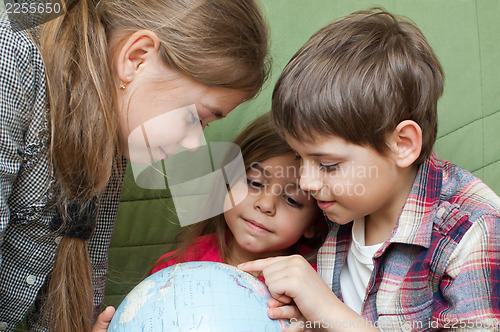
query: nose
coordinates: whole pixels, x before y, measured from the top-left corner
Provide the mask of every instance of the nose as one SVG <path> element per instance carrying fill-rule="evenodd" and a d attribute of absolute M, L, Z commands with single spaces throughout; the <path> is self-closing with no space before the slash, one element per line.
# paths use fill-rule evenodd
<path fill-rule="evenodd" d="M 183 148 L 187 150 L 192 150 L 190 151 L 196 150 L 200 147 L 201 137 L 201 136 L 203 132 L 201 126 L 195 126 L 190 129 L 189 130 L 185 136 L 179 141 L 179 145 Z"/>
<path fill-rule="evenodd" d="M 300 177 L 299 184 L 302 190 L 306 191 L 315 192 L 320 190 L 323 186 L 323 182 L 320 176 L 318 169 L 313 167 L 309 162 L 303 162 L 303 163 L 300 169 Z"/>
<path fill-rule="evenodd" d="M 258 196 L 254 203 L 254 208 L 265 214 L 272 216 L 274 215 L 276 211 L 275 200 L 276 199 L 275 195 L 266 192 L 267 188 L 262 190 L 262 191 Z"/>

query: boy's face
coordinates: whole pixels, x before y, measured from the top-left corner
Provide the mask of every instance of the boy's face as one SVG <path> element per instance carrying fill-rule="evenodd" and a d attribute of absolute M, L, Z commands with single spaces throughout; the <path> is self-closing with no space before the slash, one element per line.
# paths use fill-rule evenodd
<path fill-rule="evenodd" d="M 308 143 L 300 142 L 286 135 L 286 140 L 302 159 L 300 185 L 303 190 L 310 192 L 313 197 L 317 199 L 317 203 L 330 220 L 338 224 L 345 224 L 355 219 L 369 215 L 373 219 L 391 221 L 399 214 L 401 207 L 400 203 L 401 177 L 398 168 L 390 155 L 383 156 L 372 148 L 352 144 L 341 138 L 333 135 L 325 136 L 316 136 L 313 142 Z"/>

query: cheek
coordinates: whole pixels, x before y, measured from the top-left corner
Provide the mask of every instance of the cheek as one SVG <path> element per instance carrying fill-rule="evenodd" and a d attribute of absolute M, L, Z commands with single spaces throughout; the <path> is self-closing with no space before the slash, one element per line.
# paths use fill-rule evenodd
<path fill-rule="evenodd" d="M 231 188 L 225 198 L 224 203 L 224 211 L 228 211 L 231 209 L 237 209 L 244 205 L 249 198 L 250 194 L 248 190 L 248 186 L 246 182 L 246 178 L 240 178 L 236 183 L 232 184 Z"/>
<path fill-rule="evenodd" d="M 124 108 L 121 113 L 122 119 L 127 123 L 128 127 L 132 130 L 149 120 L 150 120 L 156 116 L 155 112 L 158 108 L 157 103 L 153 101 L 155 100 L 154 96 L 144 95 L 143 88 L 134 93 L 131 97 L 129 101 L 125 104 Z"/>
<path fill-rule="evenodd" d="M 308 227 L 312 220 L 312 210 L 299 210 L 292 208 L 285 211 L 278 217 L 281 222 L 283 230 L 288 231 L 289 234 L 294 235 L 300 238 L 304 230 Z"/>
<path fill-rule="evenodd" d="M 246 214 L 253 208 L 253 203 L 254 201 L 252 195 L 248 190 L 246 182 L 233 185 L 231 192 L 232 198 L 231 200 L 227 194 L 224 203 L 224 216 L 228 218 L 236 218 Z M 235 201 L 235 199 L 239 199 L 239 201 Z"/>
<path fill-rule="evenodd" d="M 176 145 L 179 141 L 183 139 L 186 134 L 182 128 L 179 128 L 171 130 L 167 129 L 162 131 L 158 131 L 154 133 L 148 133 L 149 145 L 152 147 L 159 146 L 167 148 L 170 146 Z"/>
<path fill-rule="evenodd" d="M 150 146 L 157 146 L 161 145 L 163 146 L 174 143 L 182 139 L 187 133 L 186 121 L 184 117 L 175 113 L 165 113 L 144 123 L 143 129 Z"/>
<path fill-rule="evenodd" d="M 363 195 L 369 190 L 379 190 L 376 188 L 380 185 L 377 184 L 378 179 L 374 179 L 370 178 L 368 174 L 362 173 L 357 174 L 355 173 L 351 173 L 346 176 L 341 176 L 339 175 L 327 177 L 324 181 L 327 192 L 332 195 L 339 199 L 358 199 Z"/>
<path fill-rule="evenodd" d="M 155 128 L 151 126 L 139 126 L 131 132 L 127 139 L 128 146 L 140 148 L 155 147 L 161 146 L 166 147 L 169 145 L 174 144 L 183 138 L 184 134 L 183 132 L 183 128 L 178 128 L 174 130 L 167 130 L 159 128 Z"/>
<path fill-rule="evenodd" d="M 240 211 L 238 207 L 239 206 L 237 206 L 233 208 L 224 212 L 224 218 L 226 222 L 227 225 L 232 232 L 235 231 L 236 220 L 239 215 L 240 215 Z"/>
<path fill-rule="evenodd" d="M 229 225 L 231 223 L 233 215 L 233 213 L 232 209 L 230 210 L 226 210 L 224 213 L 224 219 L 225 219 L 227 224 Z"/>

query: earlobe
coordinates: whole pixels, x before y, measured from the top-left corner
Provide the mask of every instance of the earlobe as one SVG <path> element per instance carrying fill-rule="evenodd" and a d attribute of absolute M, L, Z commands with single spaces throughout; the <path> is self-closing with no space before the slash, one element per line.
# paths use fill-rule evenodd
<path fill-rule="evenodd" d="M 157 34 L 149 30 L 139 30 L 133 34 L 122 44 L 117 53 L 117 57 L 115 61 L 116 70 L 119 81 L 129 84 L 143 68 L 145 63 L 153 62 L 159 55 L 159 40 Z"/>
<path fill-rule="evenodd" d="M 392 143 L 394 155 L 397 166 L 404 168 L 411 166 L 420 155 L 422 144 L 422 131 L 420 126 L 415 122 L 411 120 L 404 120 L 397 126 L 393 133 L 392 139 Z"/>

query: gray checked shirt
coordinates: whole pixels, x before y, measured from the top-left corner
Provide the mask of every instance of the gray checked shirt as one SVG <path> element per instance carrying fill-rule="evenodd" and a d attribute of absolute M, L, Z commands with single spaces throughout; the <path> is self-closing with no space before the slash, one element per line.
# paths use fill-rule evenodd
<path fill-rule="evenodd" d="M 60 236 L 50 231 L 49 223 L 56 212 L 48 204 L 51 198 L 51 184 L 53 180 L 53 170 L 50 165 L 48 151 L 50 138 L 44 69 L 39 51 L 25 33 L 12 31 L 9 21 L 5 16 L 0 14 L 0 331 L 12 331 L 28 312 L 51 271 Z M 107 253 L 118 206 L 123 176 L 115 176 L 110 181 L 99 206 L 97 227 L 88 247 L 94 274 L 94 303 L 97 307 L 103 300 L 107 263 Z M 34 324 L 29 329 L 36 331 L 47 331 L 44 327 Z"/>

